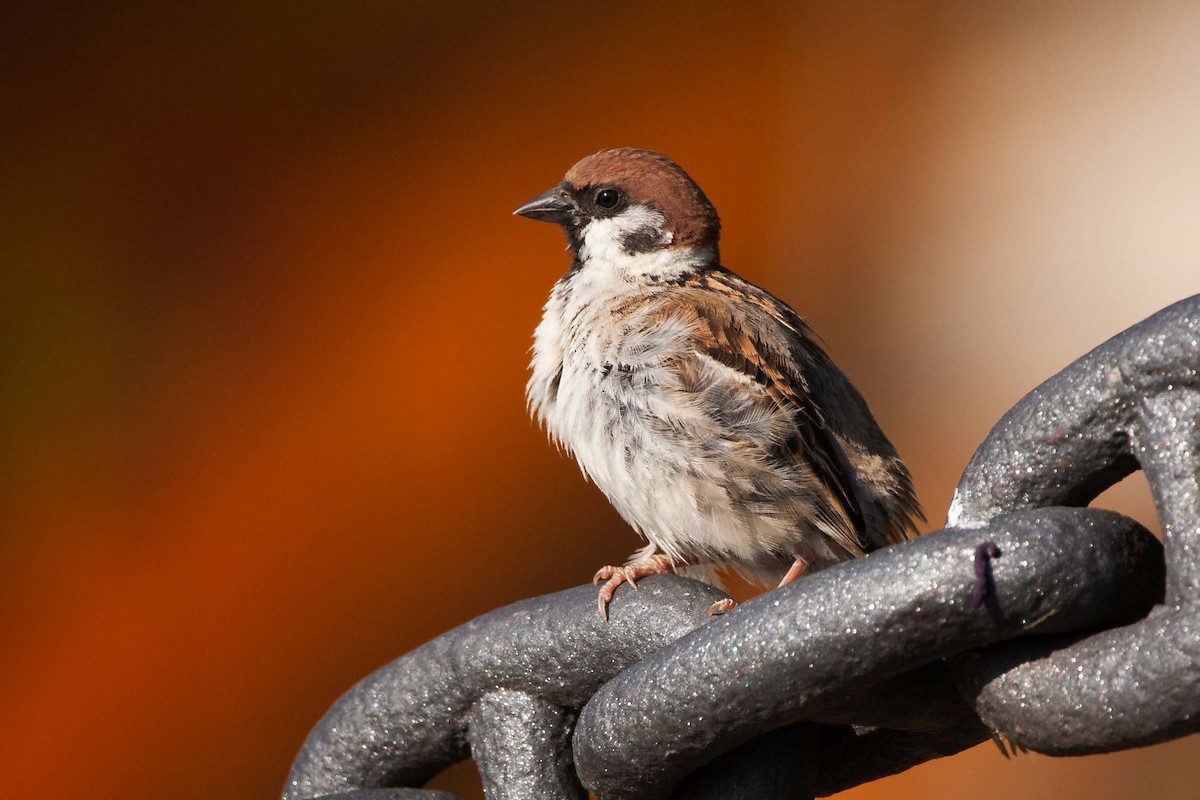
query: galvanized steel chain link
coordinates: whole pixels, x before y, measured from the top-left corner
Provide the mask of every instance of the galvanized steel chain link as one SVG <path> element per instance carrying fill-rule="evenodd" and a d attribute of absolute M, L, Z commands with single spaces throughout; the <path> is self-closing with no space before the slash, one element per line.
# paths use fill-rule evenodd
<path fill-rule="evenodd" d="M 821 797 L 1001 735 L 1014 745 L 1050 754 L 1096 753 L 1162 741 L 1200 730 L 1200 295 L 1171 306 L 1101 345 L 1034 390 L 1003 417 L 974 454 L 956 491 L 945 529 L 818 573 L 710 619 L 705 611 L 721 592 L 672 575 L 653 578 L 615 596 L 607 624 L 595 615 L 595 589 L 589 585 L 512 604 L 450 631 L 366 678 L 341 698 L 309 736 L 282 792 L 285 800 L 333 797 L 373 800 L 451 796 L 413 788 L 467 755 L 474 757 L 489 798 L 650 798 Z M 1151 486 L 1164 544 L 1128 517 L 1084 506 L 1106 488 L 1140 467 Z"/>

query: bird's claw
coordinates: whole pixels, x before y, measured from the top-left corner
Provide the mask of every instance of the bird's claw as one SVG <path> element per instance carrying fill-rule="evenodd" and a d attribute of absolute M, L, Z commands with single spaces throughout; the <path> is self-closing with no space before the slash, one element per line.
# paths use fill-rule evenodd
<path fill-rule="evenodd" d="M 616 589 L 623 583 L 627 583 L 637 591 L 637 579 L 651 575 L 674 571 L 675 565 L 667 555 L 655 554 L 622 567 L 607 565 L 598 570 L 593 577 L 593 586 L 604 580 L 598 594 L 598 605 L 601 618 L 607 621 L 607 605 L 611 600 Z"/>
<path fill-rule="evenodd" d="M 591 584 L 596 585 L 602 581 L 606 581 L 610 579 L 614 576 L 623 573 L 625 568 L 611 565 L 607 565 L 599 569 L 594 575 Z"/>
<path fill-rule="evenodd" d="M 708 616 L 721 615 L 728 611 L 736 605 L 736 601 L 731 598 L 726 598 L 712 603 L 707 611 Z"/>
<path fill-rule="evenodd" d="M 607 606 L 612 598 L 616 588 L 624 581 L 624 577 L 623 572 L 617 572 L 609 577 L 600 589 L 597 597 L 599 612 L 601 617 L 604 621 L 608 621 Z"/>

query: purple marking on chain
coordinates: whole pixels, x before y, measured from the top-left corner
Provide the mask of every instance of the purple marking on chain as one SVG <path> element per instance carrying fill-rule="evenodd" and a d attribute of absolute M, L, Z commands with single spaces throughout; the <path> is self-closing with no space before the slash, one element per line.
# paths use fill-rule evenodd
<path fill-rule="evenodd" d="M 971 596 L 971 608 L 976 609 L 982 606 L 992 584 L 991 573 L 991 560 L 1001 555 L 1001 549 L 993 542 L 989 541 L 979 545 L 975 550 L 974 557 L 974 581 Z"/>

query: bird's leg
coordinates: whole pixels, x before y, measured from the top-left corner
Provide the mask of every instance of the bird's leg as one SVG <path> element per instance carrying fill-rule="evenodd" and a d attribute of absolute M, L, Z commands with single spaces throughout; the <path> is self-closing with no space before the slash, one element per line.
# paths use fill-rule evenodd
<path fill-rule="evenodd" d="M 784 586 L 794 581 L 802 575 L 806 570 L 808 566 L 808 562 L 801 557 L 797 557 L 787 572 L 778 585 L 777 588 Z"/>
<path fill-rule="evenodd" d="M 593 585 L 603 581 L 598 596 L 598 605 L 601 618 L 607 620 L 607 605 L 611 600 L 616 588 L 627 581 L 636 591 L 636 580 L 643 577 L 675 571 L 683 563 L 677 563 L 665 554 L 656 553 L 637 559 L 623 567 L 609 565 L 603 567 L 594 574 Z"/>
<path fill-rule="evenodd" d="M 808 562 L 804 558 L 797 557 L 776 588 L 778 588 L 791 583 L 804 574 L 808 566 Z M 722 614 L 729 610 L 736 605 L 735 601 L 729 598 L 714 603 L 707 609 L 710 616 Z"/>

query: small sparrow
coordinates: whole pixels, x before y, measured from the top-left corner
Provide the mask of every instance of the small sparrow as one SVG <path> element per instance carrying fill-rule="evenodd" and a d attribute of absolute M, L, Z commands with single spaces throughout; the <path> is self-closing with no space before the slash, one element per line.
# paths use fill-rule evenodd
<path fill-rule="evenodd" d="M 786 304 L 723 267 L 717 254 L 720 225 L 716 211 L 699 186 L 674 162 L 653 150 L 605 149 L 576 163 L 559 184 L 518 208 L 514 214 L 561 225 L 573 262 L 553 288 L 535 335 L 527 398 L 532 413 L 558 445 L 567 448 L 628 523 L 649 541 L 623 567 L 605 566 L 595 574 L 601 617 L 618 585 L 673 570 L 714 582 L 713 566 L 727 565 L 758 585 L 787 584 L 802 574 L 908 538 L 921 514 L 909 474 L 861 396 L 823 350 L 809 326 Z M 733 604 L 726 600 L 709 610 L 715 614 Z"/>

